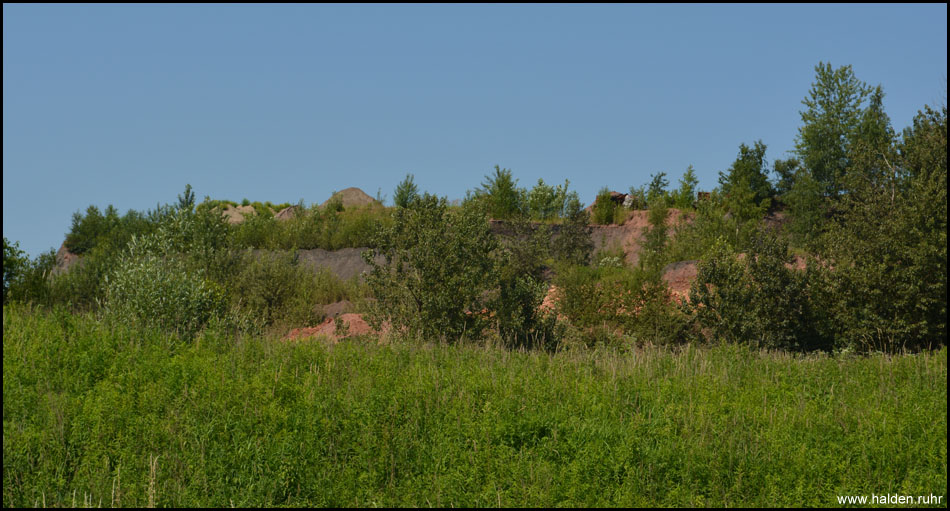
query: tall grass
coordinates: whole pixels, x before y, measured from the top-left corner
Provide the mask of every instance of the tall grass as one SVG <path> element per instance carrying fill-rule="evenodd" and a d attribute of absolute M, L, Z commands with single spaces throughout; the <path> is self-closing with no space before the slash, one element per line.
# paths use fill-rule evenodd
<path fill-rule="evenodd" d="M 837 495 L 883 493 L 947 495 L 947 350 L 900 356 L 840 357 L 767 353 L 738 346 L 637 350 L 624 354 L 603 350 L 556 353 L 514 352 L 485 347 L 414 344 L 383 346 L 359 339 L 332 346 L 320 342 L 290 343 L 264 338 L 231 339 L 207 331 L 190 344 L 169 336 L 105 325 L 91 317 L 5 306 L 3 312 L 3 506 L 66 505 L 79 502 L 132 506 L 376 506 L 833 506 Z"/>

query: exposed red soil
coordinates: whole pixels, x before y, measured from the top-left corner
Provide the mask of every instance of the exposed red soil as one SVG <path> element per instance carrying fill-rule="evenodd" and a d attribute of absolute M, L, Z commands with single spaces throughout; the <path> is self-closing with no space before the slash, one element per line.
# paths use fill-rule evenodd
<path fill-rule="evenodd" d="M 673 298 L 682 301 L 688 301 L 688 296 L 691 284 L 695 279 L 697 275 L 698 265 L 698 261 L 682 261 L 667 265 L 664 269 L 662 278 L 666 283 Z"/>
<path fill-rule="evenodd" d="M 385 334 L 389 332 L 390 328 L 388 324 L 383 324 L 380 332 L 374 331 L 367 322 L 363 319 L 362 315 L 354 313 L 346 313 L 337 316 L 346 326 L 348 331 L 346 335 L 338 336 L 336 333 L 336 327 L 335 318 L 329 317 L 320 325 L 315 327 L 297 328 L 290 331 L 284 338 L 286 340 L 303 340 L 322 336 L 332 343 L 336 343 L 345 338 L 361 335 L 372 335 Z"/>
<path fill-rule="evenodd" d="M 619 247 L 623 249 L 627 264 L 632 265 L 637 264 L 644 239 L 644 230 L 650 227 L 649 218 L 649 211 L 643 210 L 630 211 L 623 225 L 591 225 L 591 238 L 593 242 L 595 252 L 602 249 Z M 675 235 L 675 231 L 682 223 L 691 221 L 691 215 L 674 208 L 670 208 L 667 220 L 668 232 L 671 237 Z"/>

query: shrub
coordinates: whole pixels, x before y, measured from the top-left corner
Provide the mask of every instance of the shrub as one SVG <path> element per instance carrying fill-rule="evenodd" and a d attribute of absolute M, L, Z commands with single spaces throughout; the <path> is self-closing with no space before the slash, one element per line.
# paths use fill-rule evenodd
<path fill-rule="evenodd" d="M 19 244 L 15 242 L 11 243 L 4 236 L 3 241 L 3 302 L 6 303 L 10 286 L 22 277 L 24 271 L 28 266 L 30 262 L 28 257 L 19 248 Z"/>
<path fill-rule="evenodd" d="M 222 289 L 207 279 L 203 270 L 190 268 L 184 258 L 174 252 L 173 245 L 168 237 L 157 234 L 131 240 L 127 253 L 119 260 L 116 268 L 109 276 L 106 285 L 105 311 L 108 317 L 136 327 L 155 328 L 164 332 L 180 334 L 183 338 L 191 338 L 213 318 L 224 316 L 227 308 L 227 299 Z"/>
<path fill-rule="evenodd" d="M 605 225 L 615 223 L 616 214 L 618 209 L 616 203 L 611 198 L 611 194 L 608 187 L 603 187 L 598 194 L 592 209 L 592 220 L 594 224 Z"/>
<path fill-rule="evenodd" d="M 31 260 L 18 249 L 18 245 L 5 246 L 4 263 L 4 303 L 9 300 L 40 305 L 51 305 L 51 294 L 49 276 L 55 264 L 55 253 L 52 249 Z"/>
<path fill-rule="evenodd" d="M 395 190 L 393 199 L 396 207 L 408 207 L 411 203 L 419 198 L 418 189 L 414 182 L 414 176 L 411 174 L 407 174 L 405 179 L 398 184 Z"/>
<path fill-rule="evenodd" d="M 493 298 L 489 303 L 489 308 L 495 315 L 494 321 L 498 329 L 498 333 L 504 344 L 510 347 L 549 347 L 554 345 L 558 337 L 555 318 L 542 313 L 539 309 L 548 287 L 543 278 L 551 243 L 550 228 L 545 225 L 532 225 L 526 218 L 520 217 L 511 222 L 512 234 L 503 238 L 494 256 L 496 274 L 498 278 L 497 289 L 493 291 Z"/>
<path fill-rule="evenodd" d="M 488 213 L 493 219 L 509 219 L 524 212 L 526 208 L 526 191 L 517 187 L 517 180 L 512 178 L 512 173 L 510 169 L 502 169 L 496 164 L 494 175 L 485 176 L 486 181 L 482 183 L 482 187 L 476 190 L 476 194 L 485 197 Z"/>
<path fill-rule="evenodd" d="M 785 266 L 791 262 L 786 243 L 770 233 L 761 230 L 753 237 L 750 249 L 743 261 L 723 242 L 718 242 L 707 258 L 700 263 L 697 276 L 690 289 L 690 303 L 684 309 L 694 316 L 700 328 L 707 329 L 714 339 L 732 343 L 747 343 L 758 347 L 795 350 L 830 349 L 831 343 L 826 324 L 820 321 L 813 295 L 817 292 L 808 285 L 815 280 L 809 275 Z M 813 266 L 810 270 L 815 273 L 819 269 Z"/>
<path fill-rule="evenodd" d="M 593 244 L 591 237 L 590 218 L 589 213 L 581 208 L 579 204 L 573 204 L 573 209 L 568 214 L 565 222 L 551 241 L 551 254 L 556 261 L 564 264 L 585 265 L 589 263 Z"/>
<path fill-rule="evenodd" d="M 240 270 L 231 281 L 232 303 L 257 317 L 263 326 L 271 326 L 277 324 L 300 326 L 308 326 L 322 319 L 314 310 L 319 290 L 315 283 L 315 275 L 298 264 L 296 254 L 283 254 L 262 252 L 255 254 L 246 254 Z"/>
<path fill-rule="evenodd" d="M 466 207 L 448 211 L 446 200 L 427 193 L 406 208 L 398 208 L 394 213 L 394 225 L 378 229 L 376 237 L 376 250 L 363 253 L 364 260 L 373 267 L 366 279 L 378 301 L 370 316 L 371 325 L 378 327 L 383 320 L 391 321 L 395 329 L 428 339 L 443 338 L 451 342 L 466 335 L 478 336 L 488 323 L 482 312 L 488 308 L 485 295 L 494 280 L 492 253 L 497 243 L 484 216 L 474 208 Z M 373 259 L 374 252 L 385 256 L 385 265 L 379 265 Z"/>

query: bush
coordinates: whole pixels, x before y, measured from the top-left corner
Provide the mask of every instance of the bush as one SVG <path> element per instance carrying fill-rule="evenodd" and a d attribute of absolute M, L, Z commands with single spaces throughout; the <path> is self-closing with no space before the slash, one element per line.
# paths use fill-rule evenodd
<path fill-rule="evenodd" d="M 131 240 L 127 254 L 119 260 L 116 269 L 109 275 L 106 285 L 105 311 L 107 316 L 118 321 L 135 327 L 154 328 L 167 333 L 176 333 L 187 339 L 191 338 L 214 317 L 223 317 L 227 309 L 227 300 L 222 288 L 207 279 L 203 270 L 190 268 L 182 256 L 176 254 L 169 238 L 158 234 Z"/>
<path fill-rule="evenodd" d="M 315 275 L 307 269 L 297 264 L 296 254 L 280 254 L 264 252 L 256 254 L 246 254 L 240 270 L 231 281 L 232 303 L 256 317 L 264 327 L 279 324 L 298 326 L 310 326 L 323 318 L 314 311 L 314 305 L 318 303 L 318 288 L 315 284 Z"/>
<path fill-rule="evenodd" d="M 6 303 L 8 296 L 8 292 L 12 284 L 22 278 L 24 270 L 28 267 L 30 262 L 28 257 L 19 248 L 19 244 L 15 242 L 11 243 L 4 236 L 3 241 L 3 302 Z"/>
<path fill-rule="evenodd" d="M 512 173 L 510 169 L 502 169 L 496 164 L 495 174 L 486 176 L 481 188 L 476 190 L 476 196 L 484 197 L 488 213 L 493 219 L 509 219 L 521 214 L 526 210 L 526 191 L 517 187 L 517 180 L 512 178 Z"/>
<path fill-rule="evenodd" d="M 608 187 L 603 187 L 598 194 L 592 209 L 592 220 L 594 224 L 603 225 L 607 225 L 617 223 L 619 213 L 617 204 L 611 198 L 611 193 Z"/>
<path fill-rule="evenodd" d="M 485 295 L 494 281 L 492 252 L 498 245 L 483 214 L 470 206 L 448 211 L 446 200 L 427 193 L 406 208 L 398 208 L 394 213 L 394 225 L 378 229 L 376 237 L 376 250 L 363 253 L 364 260 L 373 267 L 366 279 L 378 301 L 370 316 L 371 325 L 378 328 L 383 320 L 390 321 L 395 329 L 427 339 L 441 338 L 453 342 L 466 335 L 477 338 L 487 324 L 487 300 Z M 383 254 L 386 262 L 381 266 L 373 260 L 374 253 Z"/>
<path fill-rule="evenodd" d="M 47 306 L 52 303 L 50 282 L 49 277 L 55 265 L 55 253 L 52 249 L 31 260 L 18 249 L 18 245 L 5 246 L 4 263 L 4 301 L 15 301 Z"/>
<path fill-rule="evenodd" d="M 643 270 L 605 264 L 595 268 L 576 266 L 559 268 L 555 282 L 560 291 L 557 312 L 566 316 L 572 325 L 584 329 L 591 335 L 590 342 L 595 342 L 607 332 L 620 332 L 639 341 L 657 344 L 667 344 L 681 341 L 687 324 L 686 319 L 673 303 L 663 280 L 650 278 Z"/>
<path fill-rule="evenodd" d="M 697 276 L 691 287 L 689 304 L 684 309 L 693 316 L 701 329 L 707 329 L 712 338 L 730 343 L 749 344 L 762 348 L 795 350 L 830 349 L 832 345 L 827 323 L 820 320 L 818 301 L 814 299 L 821 291 L 812 287 L 818 267 L 812 265 L 805 273 L 786 267 L 791 260 L 786 243 L 766 231 L 760 231 L 753 237 L 750 249 L 743 260 L 723 242 L 718 242 L 707 258 L 700 263 Z"/>
<path fill-rule="evenodd" d="M 563 264 L 584 265 L 589 264 L 593 243 L 591 238 L 590 217 L 588 212 L 580 208 L 580 204 L 576 204 L 576 208 L 567 215 L 566 223 L 562 224 L 558 232 L 551 241 L 551 254 L 555 260 Z"/>
<path fill-rule="evenodd" d="M 417 187 L 414 182 L 414 176 L 411 174 L 407 174 L 405 179 L 398 184 L 394 192 L 394 205 L 401 208 L 408 207 L 413 201 L 417 200 L 419 196 Z"/>
<path fill-rule="evenodd" d="M 500 337 L 506 346 L 532 348 L 553 346 L 559 337 L 554 317 L 542 313 L 539 309 L 548 288 L 543 276 L 546 268 L 551 241 L 550 228 L 545 225 L 533 225 L 523 217 L 512 221 L 512 235 L 504 237 L 494 256 L 496 273 L 498 278 L 497 289 L 488 307 L 495 315 L 494 319 Z"/>

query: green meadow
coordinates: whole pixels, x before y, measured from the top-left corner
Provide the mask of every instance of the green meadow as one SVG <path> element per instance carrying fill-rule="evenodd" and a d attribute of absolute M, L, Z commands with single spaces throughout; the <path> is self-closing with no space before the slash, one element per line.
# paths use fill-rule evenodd
<path fill-rule="evenodd" d="M 899 355 L 789 354 L 732 345 L 595 349 L 554 352 L 522 351 L 463 343 L 450 345 L 405 341 L 383 346 L 359 337 L 333 345 L 319 340 L 294 343 L 266 337 L 232 337 L 206 328 L 192 343 L 155 331 L 142 331 L 57 309 L 49 312 L 15 304 L 3 308 L 3 506 L 452 506 L 835 506 L 839 495 L 938 495 L 947 506 L 947 349 Z"/>

